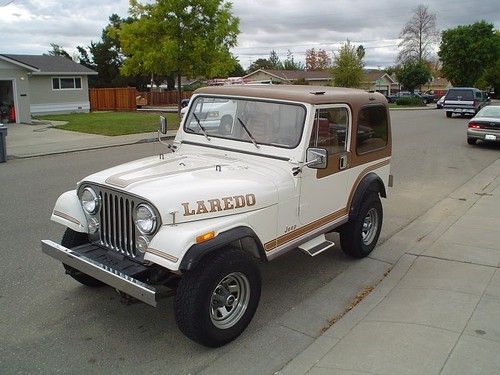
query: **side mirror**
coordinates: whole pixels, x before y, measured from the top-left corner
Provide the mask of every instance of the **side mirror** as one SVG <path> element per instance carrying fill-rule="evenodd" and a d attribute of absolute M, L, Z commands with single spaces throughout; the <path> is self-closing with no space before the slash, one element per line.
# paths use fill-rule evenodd
<path fill-rule="evenodd" d="M 318 169 L 326 169 L 328 162 L 328 153 L 326 149 L 318 148 L 308 148 L 306 156 L 306 163 L 305 165 L 311 168 Z"/>
<path fill-rule="evenodd" d="M 163 134 L 166 134 L 167 132 L 167 121 L 166 117 L 162 116 L 160 116 L 159 128 L 159 132 Z"/>

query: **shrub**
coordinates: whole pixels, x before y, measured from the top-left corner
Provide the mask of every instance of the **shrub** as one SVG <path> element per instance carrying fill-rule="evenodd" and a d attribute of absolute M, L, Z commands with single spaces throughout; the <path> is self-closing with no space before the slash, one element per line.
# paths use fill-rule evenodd
<path fill-rule="evenodd" d="M 396 100 L 396 104 L 400 106 L 423 106 L 426 104 L 423 104 L 423 99 L 418 97 L 401 97 Z"/>

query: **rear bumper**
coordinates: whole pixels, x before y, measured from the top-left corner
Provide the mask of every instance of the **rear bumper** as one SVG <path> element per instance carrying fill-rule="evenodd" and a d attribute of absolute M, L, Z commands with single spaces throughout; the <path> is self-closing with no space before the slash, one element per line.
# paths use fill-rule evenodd
<path fill-rule="evenodd" d="M 136 279 L 119 270 L 92 259 L 77 251 L 67 248 L 49 240 L 42 240 L 41 243 L 43 252 L 57 260 L 103 282 L 108 285 L 121 291 L 143 302 L 152 306 L 156 306 L 157 302 L 158 293 L 155 288 Z"/>
<path fill-rule="evenodd" d="M 474 108 L 452 108 L 445 106 L 444 107 L 445 111 L 455 113 L 463 113 L 472 114 L 476 114 L 477 110 Z"/>
<path fill-rule="evenodd" d="M 495 141 L 499 142 L 500 140 L 500 131 L 484 129 L 477 129 L 471 130 L 473 129 L 468 129 L 467 132 L 467 137 L 470 138 L 487 141 Z M 492 137 L 490 136 L 493 136 L 497 139 L 491 139 Z"/>

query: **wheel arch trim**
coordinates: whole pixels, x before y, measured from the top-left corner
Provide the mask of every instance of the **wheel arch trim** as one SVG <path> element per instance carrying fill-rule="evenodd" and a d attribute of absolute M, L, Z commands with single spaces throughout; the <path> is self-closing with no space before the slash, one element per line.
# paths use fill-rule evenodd
<path fill-rule="evenodd" d="M 179 266 L 179 270 L 184 271 L 188 271 L 194 268 L 200 261 L 203 257 L 222 247 L 223 247 L 237 241 L 249 238 L 254 241 L 258 252 L 258 258 L 263 261 L 267 261 L 264 248 L 260 240 L 254 231 L 250 228 L 246 226 L 239 226 L 220 233 L 217 236 L 210 240 L 199 244 L 194 244 L 189 248 L 183 257 Z M 243 249 L 255 257 L 257 255 L 250 251 Z"/>
<path fill-rule="evenodd" d="M 386 190 L 385 186 L 381 178 L 375 172 L 370 172 L 363 177 L 357 186 L 350 205 L 349 214 L 349 220 L 352 220 L 357 217 L 360 208 L 364 197 L 367 192 L 370 191 L 378 193 L 381 197 L 385 198 L 387 197 Z"/>

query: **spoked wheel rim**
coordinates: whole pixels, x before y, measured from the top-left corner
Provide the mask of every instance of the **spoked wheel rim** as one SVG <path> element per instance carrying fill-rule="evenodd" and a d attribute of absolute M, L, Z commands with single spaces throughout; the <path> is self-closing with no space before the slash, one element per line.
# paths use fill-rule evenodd
<path fill-rule="evenodd" d="M 377 233 L 379 224 L 379 216 L 378 212 L 375 208 L 371 208 L 367 213 L 364 219 L 362 229 L 362 240 L 364 245 L 370 245 L 373 241 Z"/>
<path fill-rule="evenodd" d="M 209 310 L 211 320 L 215 327 L 222 329 L 227 329 L 235 325 L 241 318 L 247 309 L 250 298 L 250 284 L 246 276 L 242 273 L 238 272 L 234 272 L 227 275 L 219 282 L 212 293 Z"/>

